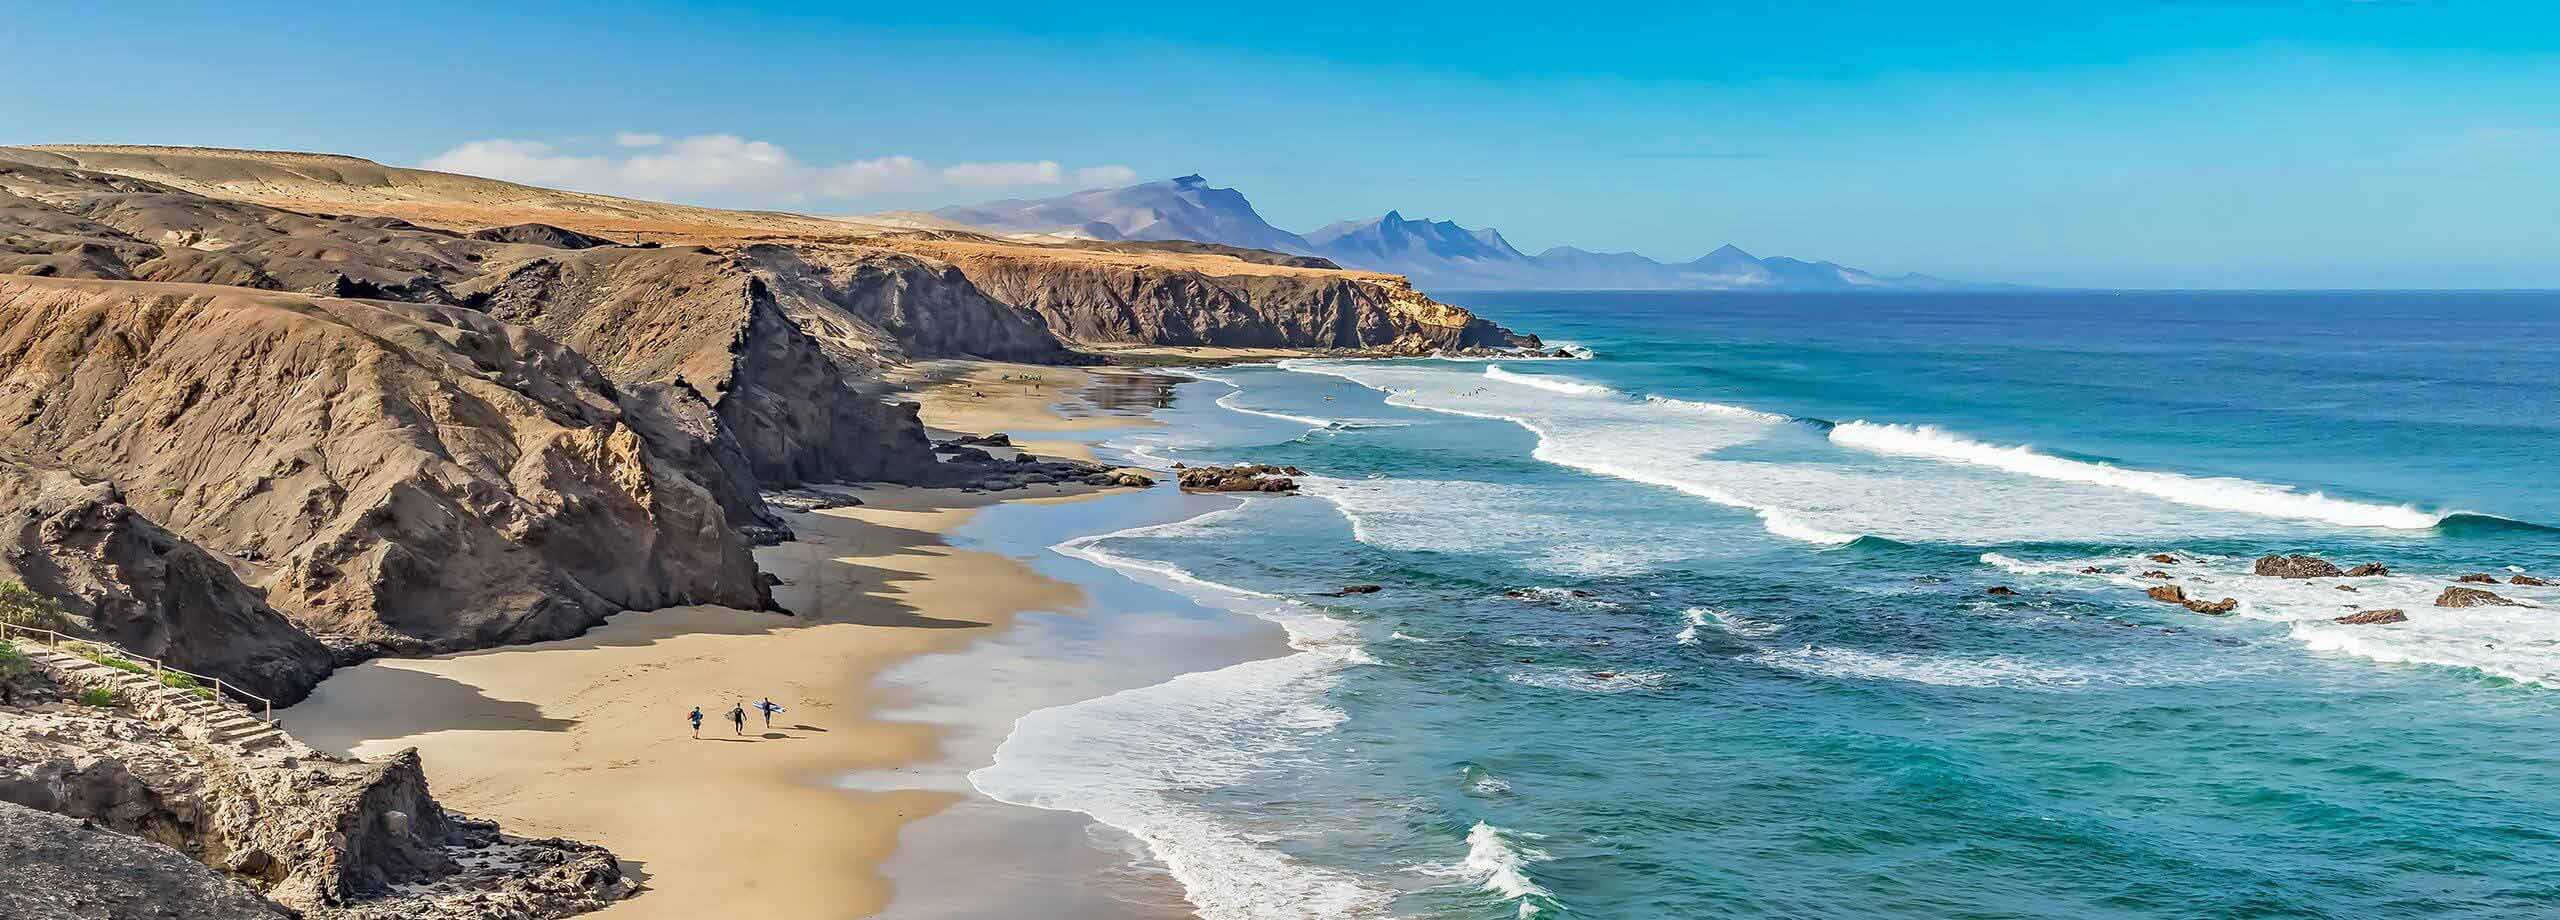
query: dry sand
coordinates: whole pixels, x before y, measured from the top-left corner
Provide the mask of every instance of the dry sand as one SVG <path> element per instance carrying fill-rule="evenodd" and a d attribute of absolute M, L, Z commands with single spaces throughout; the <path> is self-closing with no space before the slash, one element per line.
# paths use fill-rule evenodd
<path fill-rule="evenodd" d="M 578 639 L 424 659 L 383 660 L 339 671 L 306 702 L 282 714 L 288 729 L 316 747 L 368 756 L 417 746 L 439 799 L 462 812 L 499 820 L 514 834 L 563 836 L 607 845 L 645 882 L 645 893 L 596 915 L 607 920 L 724 917 L 843 919 L 877 911 L 889 894 L 876 869 L 903 825 L 951 804 L 946 792 L 849 792 L 828 784 L 846 771 L 922 762 L 936 754 L 932 726 L 876 721 L 875 674 L 908 656 L 951 648 L 1003 627 L 1024 610 L 1073 608 L 1082 592 L 1005 556 L 951 548 L 940 538 L 995 496 L 883 487 L 859 493 L 866 505 L 791 517 L 803 541 L 759 551 L 759 562 L 789 582 L 776 595 L 803 618 L 701 606 L 624 614 Z M 722 718 L 734 702 L 752 706 L 765 694 L 788 708 L 767 730 L 753 712 L 742 736 Z M 1007 492 L 1006 500 L 1072 502 L 1075 493 Z M 683 716 L 698 704 L 707 714 L 700 741 L 690 737 Z"/>

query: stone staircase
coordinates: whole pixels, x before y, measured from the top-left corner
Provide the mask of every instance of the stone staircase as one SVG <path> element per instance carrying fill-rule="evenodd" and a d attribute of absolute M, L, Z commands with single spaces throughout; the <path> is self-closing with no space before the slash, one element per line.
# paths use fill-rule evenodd
<path fill-rule="evenodd" d="M 249 754 L 276 753 L 296 754 L 308 752 L 277 725 L 263 720 L 239 704 L 221 697 L 209 689 L 189 689 L 164 685 L 148 671 L 131 671 L 105 665 L 66 651 L 19 639 L 15 645 L 28 659 L 57 673 L 66 685 L 76 688 L 105 687 L 117 691 L 126 708 L 161 728 L 201 742 L 232 747 Z"/>

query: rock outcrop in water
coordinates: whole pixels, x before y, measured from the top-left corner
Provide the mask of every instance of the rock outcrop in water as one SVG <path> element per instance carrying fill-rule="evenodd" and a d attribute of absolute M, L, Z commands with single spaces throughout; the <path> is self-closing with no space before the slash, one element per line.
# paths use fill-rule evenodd
<path fill-rule="evenodd" d="M 2408 619 L 2403 610 L 2396 609 L 2363 610 L 2353 614 L 2334 618 L 2334 622 L 2347 625 L 2383 625 L 2404 622 Z"/>
<path fill-rule="evenodd" d="M 2435 599 L 2434 605 L 2439 607 L 2460 608 L 2491 606 L 2521 606 L 2518 602 L 2486 590 L 2458 587 L 2449 587 Z"/>
<path fill-rule="evenodd" d="M 2383 564 L 2376 562 L 2368 562 L 2355 566 L 2345 572 L 2345 577 L 2381 577 L 2390 575 L 2389 569 Z"/>
<path fill-rule="evenodd" d="M 1240 465 L 1228 467 L 1194 467 L 1179 471 L 1179 486 L 1186 491 L 1219 492 L 1289 493 L 1297 490 L 1297 484 L 1292 477 L 1304 474 L 1295 468 L 1264 465 Z"/>
<path fill-rule="evenodd" d="M 2259 558 L 2254 565 L 2254 573 L 2260 576 L 2299 579 L 2329 577 L 2339 577 L 2346 574 L 2335 565 L 2317 556 L 2297 554 L 2288 556 L 2272 555 Z"/>
<path fill-rule="evenodd" d="M 2212 602 L 2187 597 L 2182 587 L 2175 585 L 2162 585 L 2147 589 L 2146 595 L 2156 601 L 2181 605 L 2193 612 L 2216 616 L 2227 615 L 2236 610 L 2238 603 L 2236 599 L 2228 597 Z"/>

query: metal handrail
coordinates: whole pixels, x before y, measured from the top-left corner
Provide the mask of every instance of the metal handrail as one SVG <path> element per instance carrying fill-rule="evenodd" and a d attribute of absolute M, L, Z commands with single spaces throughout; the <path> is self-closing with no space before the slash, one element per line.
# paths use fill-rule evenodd
<path fill-rule="evenodd" d="M 161 659 L 134 654 L 112 645 L 52 630 L 0 622 L 0 639 L 6 639 L 14 632 L 43 637 L 44 645 L 59 650 L 65 642 L 88 644 L 112 650 L 122 657 L 150 664 L 154 680 L 159 680 L 165 673 L 177 673 L 202 683 L 209 682 L 217 698 L 227 693 L 245 702 L 255 702 L 261 709 L 260 720 L 274 723 L 272 701 L 264 697 L 249 693 L 216 677 L 167 666 Z"/>

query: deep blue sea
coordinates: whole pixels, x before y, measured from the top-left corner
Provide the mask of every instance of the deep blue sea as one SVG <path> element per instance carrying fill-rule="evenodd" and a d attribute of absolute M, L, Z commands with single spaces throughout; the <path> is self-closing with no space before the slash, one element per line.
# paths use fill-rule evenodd
<path fill-rule="evenodd" d="M 1588 360 L 1294 361 L 1199 371 L 1153 428 L 1119 434 L 1107 448 L 1159 463 L 1270 462 L 1304 467 L 1304 496 L 1248 498 L 1201 518 L 1067 541 L 1058 552 L 1287 628 L 1296 652 L 1031 714 L 972 781 L 998 799 L 1083 812 L 1137 835 L 1209 918 L 2523 917 L 2560 915 L 2560 589 L 2509 582 L 2560 573 L 2560 295 L 2395 293 L 1519 294 L 1457 298 L 1511 326 L 1573 344 Z M 2288 580 L 2251 575 L 2253 558 L 2274 551 L 2388 565 L 2390 576 Z M 2432 601 L 2467 572 L 2521 606 L 2447 608 Z M 2161 583 L 2239 607 L 2216 617 L 2146 598 Z M 2335 617 L 2385 607 L 2406 612 L 2395 625 L 2339 625 Z M 1382 585 L 1374 595 L 1321 596 L 1355 582 Z"/>

